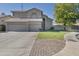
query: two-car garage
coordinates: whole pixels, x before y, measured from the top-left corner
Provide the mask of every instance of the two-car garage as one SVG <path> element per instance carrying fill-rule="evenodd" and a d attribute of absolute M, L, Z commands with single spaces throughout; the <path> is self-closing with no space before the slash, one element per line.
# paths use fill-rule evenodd
<path fill-rule="evenodd" d="M 8 23 L 7 26 L 7 31 L 28 31 L 28 27 L 27 23 L 16 23 L 18 22 L 14 23 L 15 22 L 11 23 Z"/>
<path fill-rule="evenodd" d="M 31 22 L 7 22 L 6 25 L 6 31 L 18 31 L 22 32 L 29 31 L 40 31 L 41 27 L 41 22 L 37 22 L 33 21 Z"/>
<path fill-rule="evenodd" d="M 6 31 L 15 31 L 19 32 L 32 31 L 40 31 L 41 28 L 42 30 L 42 19 L 32 19 L 20 18 L 12 18 L 10 19 L 5 21 Z"/>

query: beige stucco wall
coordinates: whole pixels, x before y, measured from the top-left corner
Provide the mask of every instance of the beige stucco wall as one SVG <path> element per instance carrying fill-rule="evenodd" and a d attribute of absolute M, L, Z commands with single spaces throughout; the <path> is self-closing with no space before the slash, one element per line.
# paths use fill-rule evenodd
<path fill-rule="evenodd" d="M 45 15 L 43 16 L 45 19 L 45 30 L 47 30 L 51 28 L 52 26 L 52 20 L 46 16 Z"/>
<path fill-rule="evenodd" d="M 53 25 L 55 31 L 56 30 L 64 30 L 64 25 L 57 24 L 59 25 Z M 67 26 L 66 25 L 66 30 L 68 30 L 68 31 L 72 30 L 71 27 Z"/>
<path fill-rule="evenodd" d="M 3 16 L 5 17 L 0 17 L 0 25 L 5 25 L 5 21 L 11 18 L 10 16 Z"/>
<path fill-rule="evenodd" d="M 12 13 L 14 17 L 25 18 L 42 18 L 42 12 L 37 10 L 30 10 L 28 11 L 23 11 L 25 12 L 20 11 L 14 12 Z M 34 17 L 34 15 L 35 15 L 35 16 Z"/>
<path fill-rule="evenodd" d="M 53 25 L 55 31 L 56 30 L 64 30 L 64 26 L 62 25 Z"/>
<path fill-rule="evenodd" d="M 47 30 L 51 28 L 52 27 L 52 23 L 50 22 L 53 22 L 48 20 L 48 18 L 45 22 L 45 29 Z"/>

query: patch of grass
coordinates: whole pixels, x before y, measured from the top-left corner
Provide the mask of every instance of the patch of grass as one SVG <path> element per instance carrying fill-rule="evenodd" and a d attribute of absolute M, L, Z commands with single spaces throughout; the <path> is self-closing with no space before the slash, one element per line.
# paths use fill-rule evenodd
<path fill-rule="evenodd" d="M 52 40 L 56 39 L 63 40 L 64 38 L 64 34 L 67 32 L 39 32 L 38 37 L 37 35 L 37 39 L 54 39 Z"/>

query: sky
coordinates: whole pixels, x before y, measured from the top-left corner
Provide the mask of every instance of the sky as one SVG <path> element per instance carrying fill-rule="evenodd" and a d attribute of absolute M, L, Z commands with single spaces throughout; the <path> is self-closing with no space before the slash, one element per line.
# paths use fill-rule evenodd
<path fill-rule="evenodd" d="M 22 6 L 23 6 L 23 10 L 28 10 L 32 8 L 37 8 L 43 11 L 43 13 L 47 15 L 48 16 L 53 19 L 54 18 L 53 14 L 54 16 L 54 12 L 55 4 L 51 3 L 22 3 L 24 4 L 20 3 L 0 3 L 0 13 L 4 12 L 6 15 L 10 15 L 11 13 L 11 11 L 16 10 L 22 10 Z"/>

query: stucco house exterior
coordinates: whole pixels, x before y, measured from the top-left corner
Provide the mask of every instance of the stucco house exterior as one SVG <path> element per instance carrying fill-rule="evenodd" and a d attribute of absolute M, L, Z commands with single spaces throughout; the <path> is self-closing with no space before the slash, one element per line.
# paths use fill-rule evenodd
<path fill-rule="evenodd" d="M 4 26 L 5 24 L 6 31 L 42 31 L 50 29 L 52 26 L 52 19 L 42 13 L 44 12 L 36 8 L 32 8 L 32 9 L 27 10 L 23 11 L 25 10 L 21 11 L 12 11 L 11 10 L 12 14 L 10 17 L 6 17 L 6 20 L 5 18 L 4 20 L 5 17 L 3 17 L 4 21 L 3 21 Z M 0 19 L 1 20 L 1 17 Z M 2 22 L 1 22 L 1 23 L 2 23 Z"/>
<path fill-rule="evenodd" d="M 71 31 L 71 30 L 74 31 L 79 31 L 79 19 L 76 19 L 76 22 L 72 27 L 66 26 L 66 30 Z M 59 24 L 55 22 L 54 24 L 53 22 L 53 26 L 54 30 L 60 31 L 61 29 L 61 31 L 65 29 L 64 28 L 63 24 Z"/>
<path fill-rule="evenodd" d="M 0 15 L 0 31 L 5 31 L 5 27 L 6 29 L 5 25 L 5 21 L 11 18 L 11 16 L 9 15 Z"/>

